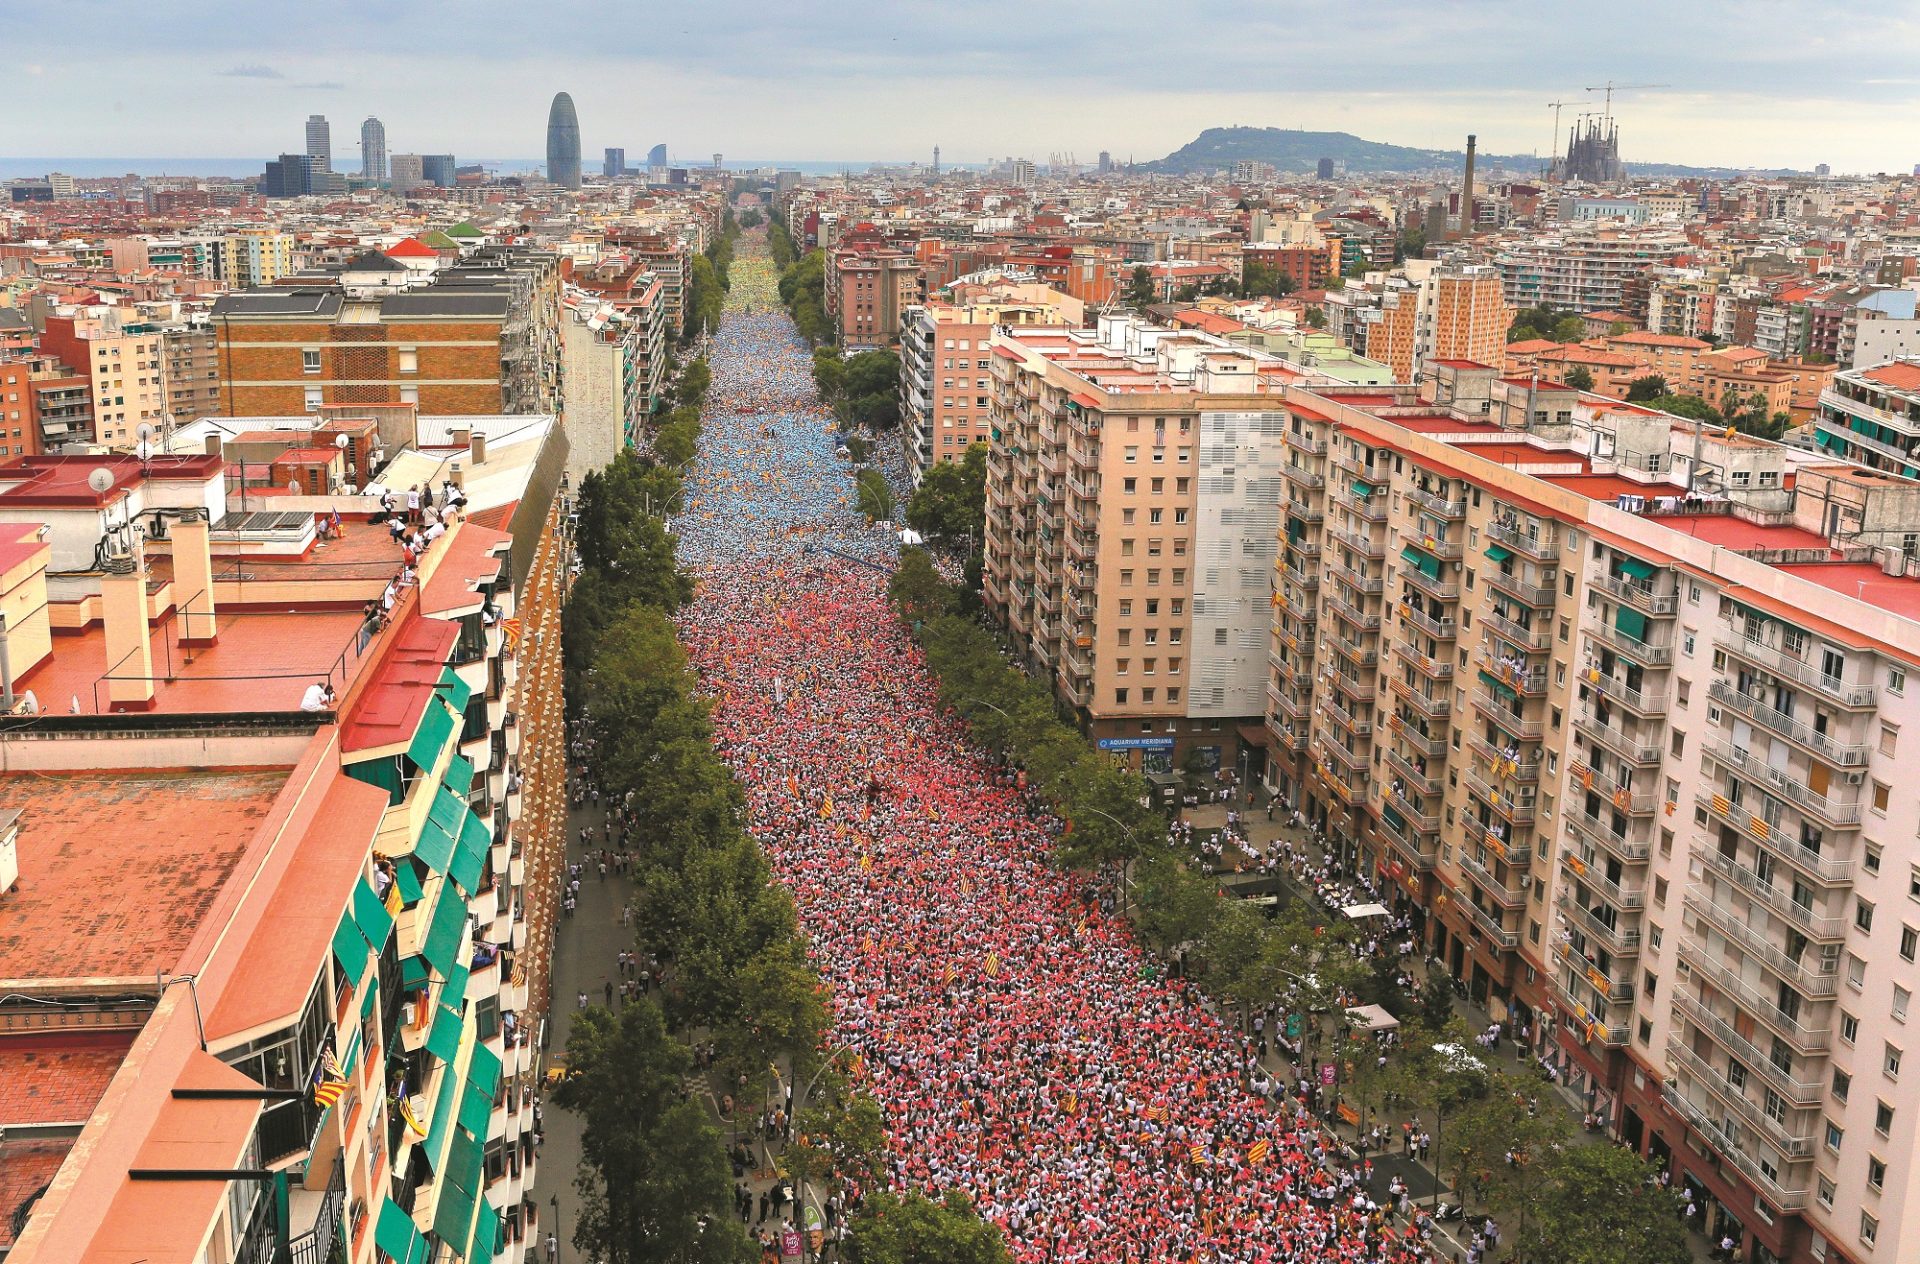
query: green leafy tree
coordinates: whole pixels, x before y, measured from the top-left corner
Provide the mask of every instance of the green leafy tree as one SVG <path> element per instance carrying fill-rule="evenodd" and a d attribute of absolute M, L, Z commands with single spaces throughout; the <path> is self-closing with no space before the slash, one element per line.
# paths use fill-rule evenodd
<path fill-rule="evenodd" d="M 681 335 L 683 341 L 691 341 L 701 335 L 717 329 L 724 302 L 725 285 L 712 257 L 703 253 L 693 256 L 688 294 L 686 323 Z"/>
<path fill-rule="evenodd" d="M 1610 323 L 1608 330 L 1609 336 L 1616 337 L 1629 332 L 1632 327 L 1627 321 L 1617 320 Z"/>
<path fill-rule="evenodd" d="M 1662 398 L 1670 393 L 1667 381 L 1662 375 L 1650 374 L 1633 379 L 1629 384 L 1625 398 L 1627 402 L 1646 402 Z"/>
<path fill-rule="evenodd" d="M 835 402 L 844 395 L 847 372 L 847 361 L 837 347 L 823 346 L 815 349 L 812 355 L 812 374 L 816 387 L 824 401 L 830 404 Z"/>
<path fill-rule="evenodd" d="M 1550 1101 L 1544 1110 L 1535 1109 L 1531 1102 L 1538 1085 L 1498 1071 L 1491 1076 L 1486 1096 L 1468 1103 L 1453 1122 L 1449 1147 L 1466 1173 L 1456 1184 L 1465 1199 L 1468 1190 L 1503 1223 L 1517 1226 L 1519 1236 L 1524 1239 L 1529 1213 L 1549 1178 L 1554 1157 L 1572 1133 L 1567 1114 Z"/>
<path fill-rule="evenodd" d="M 917 1193 L 900 1196 L 890 1193 L 870 1194 L 849 1226 L 848 1255 L 853 1264 L 1010 1264 L 1011 1258 L 999 1229 L 980 1218 L 967 1194 L 953 1189 L 937 1202 Z"/>
<path fill-rule="evenodd" d="M 855 507 L 871 521 L 884 521 L 893 519 L 896 506 L 894 497 L 883 475 L 875 469 L 863 469 L 856 478 Z"/>
<path fill-rule="evenodd" d="M 1297 289 L 1297 284 L 1291 275 L 1259 260 L 1248 260 L 1244 265 L 1239 293 L 1246 297 L 1284 297 Z"/>
<path fill-rule="evenodd" d="M 740 213 L 737 222 L 741 229 L 751 229 L 759 227 L 766 219 L 758 208 L 749 207 Z"/>
<path fill-rule="evenodd" d="M 1585 366 L 1576 365 L 1565 374 L 1563 379 L 1564 385 L 1579 391 L 1589 391 L 1593 390 L 1594 380 L 1592 374 Z"/>
<path fill-rule="evenodd" d="M 1126 303 L 1135 307 L 1145 307 L 1158 301 L 1158 297 L 1150 269 L 1144 265 L 1136 265 L 1130 274 L 1128 287 L 1125 294 Z"/>
<path fill-rule="evenodd" d="M 891 429 L 899 423 L 898 399 L 901 365 L 897 352 L 882 349 L 859 353 L 846 359 L 844 377 L 835 402 L 836 412 L 843 422 L 873 430 Z"/>
<path fill-rule="evenodd" d="M 1519 1238 L 1525 1258 L 1565 1264 L 1688 1264 L 1693 1259 L 1684 1225 L 1670 1195 L 1653 1185 L 1657 1169 L 1629 1150 L 1609 1145 L 1571 1146 L 1548 1156 L 1544 1181 L 1533 1204 L 1532 1218 Z"/>
<path fill-rule="evenodd" d="M 675 392 L 676 402 L 683 406 L 696 406 L 703 402 L 711 386 L 711 370 L 705 358 L 699 357 L 690 362 L 683 371 Z"/>
<path fill-rule="evenodd" d="M 922 548 L 906 548 L 901 551 L 899 560 L 888 586 L 890 598 L 909 624 L 918 624 L 951 613 L 955 604 L 955 596 L 950 585 L 934 568 L 930 555 Z"/>
<path fill-rule="evenodd" d="M 1777 440 L 1783 436 L 1790 422 L 1790 415 L 1785 412 L 1770 412 L 1767 399 L 1763 392 L 1756 391 L 1743 395 L 1735 387 L 1728 387 L 1723 395 L 1719 410 L 1726 423 L 1743 433 L 1771 440 Z"/>
<path fill-rule="evenodd" d="M 581 1197 L 573 1243 L 586 1257 L 617 1264 L 669 1261 L 679 1264 L 750 1264 L 758 1252 L 731 1211 L 732 1180 L 720 1135 L 712 1125 L 704 1103 L 685 1097 L 684 1084 L 693 1064 L 688 1050 L 668 1033 L 661 1010 L 648 999 L 624 1005 L 618 1015 L 596 1005 L 576 1015 L 567 1043 L 569 1074 L 554 1093 L 558 1104 L 577 1113 L 583 1121 L 582 1162 L 575 1183 Z"/>
<path fill-rule="evenodd" d="M 1555 319 L 1546 335 L 1556 342 L 1565 343 L 1573 343 L 1578 342 L 1585 337 L 1586 331 L 1585 321 L 1579 316 L 1568 314 Z"/>
<path fill-rule="evenodd" d="M 1184 869 L 1169 856 L 1161 853 L 1143 861 L 1135 867 L 1135 900 L 1137 928 L 1148 943 L 1165 953 L 1185 944 L 1202 944 L 1208 939 L 1215 919 L 1221 916 L 1226 906 L 1214 881 Z"/>
<path fill-rule="evenodd" d="M 819 1188 L 852 1184 L 862 1188 L 872 1188 L 882 1179 L 887 1142 L 884 1117 L 873 1097 L 855 1091 L 848 1076 L 835 1066 L 823 1070 L 795 1119 L 795 1137 L 785 1156 L 791 1173 Z"/>
<path fill-rule="evenodd" d="M 959 462 L 937 462 L 929 468 L 909 500 L 905 517 L 909 525 L 930 539 L 971 553 L 981 547 L 984 533 L 987 445 L 977 442 L 969 447 Z"/>
<path fill-rule="evenodd" d="M 1645 402 L 1650 407 L 1680 417 L 1699 420 L 1711 427 L 1725 426 L 1725 420 L 1717 409 L 1705 400 L 1693 395 L 1679 394 L 1667 394 Z"/>
<path fill-rule="evenodd" d="M 1328 319 L 1323 308 L 1316 306 L 1308 308 L 1306 315 L 1306 323 L 1312 328 L 1317 330 L 1326 328 Z"/>
<path fill-rule="evenodd" d="M 1438 1032 L 1404 1023 L 1398 1052 L 1386 1081 L 1397 1098 L 1434 1117 L 1434 1150 L 1439 1161 L 1449 1156 L 1445 1127 L 1448 1119 L 1470 1103 L 1486 1097 L 1491 1085 L 1489 1066 L 1471 1049 L 1471 1039 L 1463 1023 L 1456 1018 Z M 1461 1167 L 1455 1163 L 1456 1176 Z"/>

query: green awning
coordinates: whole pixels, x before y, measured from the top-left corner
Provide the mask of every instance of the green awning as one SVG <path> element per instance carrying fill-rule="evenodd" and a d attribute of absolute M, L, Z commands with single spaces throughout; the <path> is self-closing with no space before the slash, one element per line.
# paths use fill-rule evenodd
<path fill-rule="evenodd" d="M 1404 832 L 1406 828 L 1406 822 L 1403 816 L 1391 806 L 1383 805 L 1382 810 L 1382 816 L 1393 829 Z"/>
<path fill-rule="evenodd" d="M 429 965 L 423 958 L 416 955 L 410 955 L 401 959 L 401 982 L 403 990 L 412 991 L 425 983 L 429 977 Z"/>
<path fill-rule="evenodd" d="M 470 811 L 462 829 L 461 842 L 465 845 L 484 850 L 494 845 L 494 837 L 492 829 L 485 820 Z"/>
<path fill-rule="evenodd" d="M 468 1128 L 463 1119 L 459 1122 L 464 1133 L 456 1131 L 446 1164 L 445 1179 L 454 1188 L 470 1196 L 477 1194 L 483 1186 L 484 1148 L 486 1132 L 484 1122 L 479 1130 Z M 464 1236 L 453 1240 L 464 1240 Z"/>
<path fill-rule="evenodd" d="M 450 838 L 457 838 L 468 810 L 467 800 L 462 794 L 443 783 L 438 790 L 429 811 L 429 820 L 443 828 Z"/>
<path fill-rule="evenodd" d="M 423 896 L 423 887 L 414 865 L 406 857 L 395 862 L 396 881 L 401 893 L 403 905 L 413 905 Z"/>
<path fill-rule="evenodd" d="M 1654 575 L 1657 568 L 1650 564 L 1631 557 L 1622 557 L 1620 563 L 1620 568 L 1626 574 L 1640 580 L 1648 580 Z"/>
<path fill-rule="evenodd" d="M 431 818 L 423 824 L 420 836 L 416 842 L 414 855 L 420 858 L 433 872 L 444 874 L 450 865 L 456 842 L 455 836 L 444 826 Z"/>
<path fill-rule="evenodd" d="M 1286 530 L 1287 538 L 1291 541 L 1298 541 L 1304 538 L 1306 531 L 1305 523 L 1296 517 L 1288 516 L 1286 524 Z"/>
<path fill-rule="evenodd" d="M 428 1247 L 409 1215 L 388 1197 L 383 1197 L 374 1230 L 375 1246 L 397 1264 L 422 1264 L 430 1254 Z"/>
<path fill-rule="evenodd" d="M 489 1202 L 483 1199 L 480 1204 L 479 1213 L 475 1220 L 473 1235 L 464 1257 L 471 1264 L 486 1264 L 498 1250 L 500 1245 L 500 1216 Z"/>
<path fill-rule="evenodd" d="M 443 671 L 435 690 L 445 698 L 454 712 L 464 712 L 472 695 L 472 689 L 450 667 Z"/>
<path fill-rule="evenodd" d="M 361 1009 L 361 1016 L 363 1020 L 370 1017 L 376 1007 L 380 988 L 380 979 L 376 978 L 365 991 Z"/>
<path fill-rule="evenodd" d="M 1636 641 L 1646 644 L 1648 617 L 1640 612 L 1624 606 L 1617 606 L 1615 613 L 1615 626 L 1618 631 Z"/>
<path fill-rule="evenodd" d="M 1441 565 L 1439 561 L 1427 556 L 1412 546 L 1405 546 L 1400 556 L 1403 561 L 1418 569 L 1430 578 L 1437 579 L 1440 574 Z"/>
<path fill-rule="evenodd" d="M 393 918 L 363 875 L 355 886 L 353 894 L 353 918 L 369 947 L 378 955 L 393 928 Z"/>
<path fill-rule="evenodd" d="M 443 1147 L 454 1125 L 458 1099 L 462 1081 L 450 1064 L 445 1069 L 428 1124 L 428 1134 L 424 1142 L 424 1153 L 429 1165 L 437 1170 L 445 1167 Z"/>
<path fill-rule="evenodd" d="M 477 894 L 484 865 L 488 836 L 484 828 L 479 829 L 477 846 L 475 830 L 464 827 L 460 837 L 456 842 L 448 867 L 448 876 L 469 896 Z M 470 826 L 476 819 L 469 813 L 467 819 Z"/>
<path fill-rule="evenodd" d="M 434 1233 L 443 1243 L 467 1242 L 470 1237 L 481 1197 L 477 1190 L 471 1190 L 443 1181 L 434 1215 Z M 463 1158 L 467 1151 L 456 1136 L 454 1154 Z"/>
<path fill-rule="evenodd" d="M 459 795 L 465 796 L 470 793 L 471 787 L 475 772 L 471 761 L 464 757 L 456 754 L 451 759 L 447 770 L 443 777 L 443 784 Z"/>
<path fill-rule="evenodd" d="M 502 1063 L 499 1056 L 484 1044 L 476 1044 L 471 1056 L 467 1074 L 468 1081 L 491 1101 L 497 1093 Z"/>
<path fill-rule="evenodd" d="M 1484 551 L 1486 556 L 1497 563 L 1503 563 L 1513 558 L 1513 553 L 1508 549 L 1496 543 L 1488 545 Z"/>
<path fill-rule="evenodd" d="M 459 1045 L 465 1007 L 464 992 L 471 972 L 465 964 L 456 964 L 449 969 L 443 986 L 436 1001 L 432 1024 L 424 1045 L 429 1052 L 451 1064 Z"/>
<path fill-rule="evenodd" d="M 484 1138 L 487 1134 L 493 1103 L 491 1095 L 482 1093 L 475 1085 L 469 1083 L 461 1101 L 458 1114 L 458 1122 L 461 1127 L 477 1136 Z"/>
<path fill-rule="evenodd" d="M 1350 485 L 1353 493 L 1363 499 L 1371 497 L 1374 491 L 1373 486 L 1365 481 L 1356 480 Z"/>
<path fill-rule="evenodd" d="M 357 983 L 365 964 L 367 949 L 367 944 L 352 916 L 348 914 L 343 916 L 332 937 L 331 944 L 333 955 L 348 979 Z"/>
<path fill-rule="evenodd" d="M 390 806 L 404 801 L 405 786 L 398 760 L 392 756 L 383 756 L 344 765 L 343 769 L 349 777 L 366 784 L 374 785 L 388 792 Z"/>
<path fill-rule="evenodd" d="M 439 755 L 455 729 L 455 716 L 437 695 L 428 701 L 415 734 L 408 747 L 407 756 L 421 771 L 429 771 L 436 765 Z"/>
<path fill-rule="evenodd" d="M 1482 670 L 1479 674 L 1479 679 L 1489 687 L 1497 697 L 1510 701 L 1516 699 L 1517 694 L 1511 687 L 1492 673 Z"/>
<path fill-rule="evenodd" d="M 441 977 L 447 977 L 460 947 L 468 923 L 468 911 L 465 901 L 450 883 L 443 883 L 433 915 L 422 944 L 421 954 Z"/>

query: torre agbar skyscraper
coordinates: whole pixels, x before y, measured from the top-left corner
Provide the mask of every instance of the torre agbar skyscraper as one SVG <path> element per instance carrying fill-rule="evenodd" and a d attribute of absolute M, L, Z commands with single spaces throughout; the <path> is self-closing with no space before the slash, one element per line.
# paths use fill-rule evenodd
<path fill-rule="evenodd" d="M 554 97 L 550 110 L 547 131 L 547 175 L 551 183 L 575 190 L 581 186 L 580 139 L 578 120 L 573 101 L 568 93 L 563 91 Z"/>

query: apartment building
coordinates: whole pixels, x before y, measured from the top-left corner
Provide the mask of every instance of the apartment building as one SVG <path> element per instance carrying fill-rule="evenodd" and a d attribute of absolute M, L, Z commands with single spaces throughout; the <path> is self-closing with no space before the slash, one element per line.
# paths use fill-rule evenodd
<path fill-rule="evenodd" d="M 566 407 L 564 421 L 569 441 L 568 472 L 576 482 L 590 471 L 605 467 L 625 448 L 644 438 L 644 423 L 655 401 L 664 359 L 663 311 L 657 303 L 628 310 L 584 291 L 569 289 L 563 299 L 562 360 Z"/>
<path fill-rule="evenodd" d="M 924 285 L 918 258 L 907 251 L 861 250 L 857 252 L 836 252 L 829 292 L 835 296 L 830 306 L 837 321 L 842 344 L 850 350 L 870 349 L 889 345 L 899 339 L 908 312 L 924 301 Z"/>
<path fill-rule="evenodd" d="M 629 260 L 628 288 L 638 284 L 641 276 L 651 273 L 660 285 L 660 301 L 664 302 L 668 337 L 676 340 L 685 334 L 687 323 L 687 300 L 691 279 L 693 247 L 685 240 L 654 229 L 617 228 L 609 230 L 605 242 L 610 246 L 619 246 L 619 252 Z M 590 272 L 577 282 L 588 288 L 602 289 Z"/>
<path fill-rule="evenodd" d="M 10 770 L 0 780 L 8 912 L 0 943 L 9 975 L 0 1042 L 13 1082 L 0 1114 L 8 1258 L 20 1264 L 88 1259 L 520 1260 L 541 1238 L 532 1101 L 543 1074 L 533 1031 L 545 1003 L 550 887 L 565 823 L 543 804 L 564 792 L 565 760 L 555 652 L 561 560 L 545 490 L 557 481 L 558 433 L 550 420 L 529 442 L 472 453 L 463 470 L 474 508 L 429 549 L 383 625 L 359 614 L 398 568 L 398 551 L 356 497 L 336 500 L 347 534 L 319 548 L 320 497 L 283 512 L 228 512 L 227 470 L 220 455 L 38 458 L 7 468 L 0 529 L 19 536 L 3 578 L 14 689 L 47 700 L 31 728 L 0 735 Z M 49 585 L 48 573 L 92 552 L 109 525 L 105 572 Z M 438 467 L 443 455 L 401 452 L 400 465 Z M 309 704 L 316 681 L 335 690 L 332 705 Z M 97 493 L 87 475 L 104 467 L 113 485 Z M 517 627 L 543 633 L 512 651 Z"/>
<path fill-rule="evenodd" d="M 271 285 L 295 270 L 293 255 L 294 239 L 292 235 L 268 229 L 251 229 L 225 236 L 218 241 L 219 252 L 215 257 L 214 277 L 230 288 L 239 289 Z"/>
<path fill-rule="evenodd" d="M 165 322 L 161 325 L 163 378 L 167 418 L 175 425 L 220 412 L 220 386 L 218 341 L 214 327 L 204 321 Z"/>
<path fill-rule="evenodd" d="M 1899 801 L 1901 730 L 1912 723 L 1907 676 L 1920 652 L 1920 593 L 1907 546 L 1920 530 L 1920 484 L 1742 436 L 1701 436 L 1666 415 L 1464 363 L 1441 364 L 1420 388 L 1287 388 L 1268 679 L 1267 782 L 1331 828 L 1415 916 L 1426 946 L 1496 1012 L 1528 1026 L 1543 1056 L 1628 1145 L 1673 1164 L 1716 1226 L 1731 1226 L 1751 1259 L 1895 1261 L 1920 1250 L 1912 1098 L 1898 1089 L 1917 968 L 1920 808 Z"/>
<path fill-rule="evenodd" d="M 122 322 L 115 312 L 102 316 L 48 316 L 40 341 L 42 349 L 56 357 L 74 373 L 88 377 L 93 405 L 92 441 L 113 448 L 130 451 L 139 441 L 139 428 L 144 425 L 158 432 L 167 418 L 164 373 L 164 332 L 156 325 Z"/>
<path fill-rule="evenodd" d="M 1376 318 L 1366 325 L 1365 355 L 1390 366 L 1395 381 L 1414 382 L 1428 360 L 1469 359 L 1488 364 L 1499 360 L 1514 313 L 1505 301 L 1500 275 L 1486 266 L 1466 265 L 1435 268 L 1416 280 L 1389 279 Z"/>
<path fill-rule="evenodd" d="M 988 468 L 984 591 L 989 609 L 1103 748 L 1118 751 L 1151 776 L 1164 777 L 1191 758 L 1216 767 L 1242 761 L 1263 739 L 1264 667 L 1282 435 L 1281 385 L 1306 376 L 1284 362 L 1208 335 L 1157 329 L 1130 317 L 1108 317 L 1095 330 L 1003 327 L 992 335 L 993 429 Z"/>
<path fill-rule="evenodd" d="M 330 404 L 414 403 L 423 414 L 544 413 L 559 409 L 560 285 L 556 255 L 499 247 L 477 251 L 455 266 L 437 270 L 429 284 L 396 292 L 359 297 L 333 284 L 254 290 L 222 296 L 213 306 L 212 323 L 217 332 L 222 414 L 233 416 L 310 413 Z"/>
<path fill-rule="evenodd" d="M 1690 247 L 1685 235 L 1677 231 L 1664 229 L 1630 230 L 1599 229 L 1585 232 L 1550 233 L 1507 245 L 1496 254 L 1492 264 L 1501 275 L 1507 301 L 1516 308 L 1547 305 L 1561 311 L 1582 312 L 1603 309 L 1636 310 L 1624 300 L 1627 284 L 1652 265 L 1665 263 Z"/>
<path fill-rule="evenodd" d="M 1920 369 L 1920 360 L 1904 359 L 1868 368 L 1836 372 L 1828 388 L 1820 394 L 1814 440 L 1822 449 L 1847 460 L 1909 478 L 1920 476 Z"/>
<path fill-rule="evenodd" d="M 902 441 L 915 485 L 935 462 L 957 462 L 972 444 L 988 442 L 991 436 L 991 381 L 989 348 L 995 326 L 1045 326 L 1070 324 L 1069 308 L 1077 312 L 1081 304 L 1040 286 L 1007 287 L 1038 292 L 1030 299 L 1014 297 L 972 299 L 963 303 L 930 302 L 907 310 L 900 342 Z"/>

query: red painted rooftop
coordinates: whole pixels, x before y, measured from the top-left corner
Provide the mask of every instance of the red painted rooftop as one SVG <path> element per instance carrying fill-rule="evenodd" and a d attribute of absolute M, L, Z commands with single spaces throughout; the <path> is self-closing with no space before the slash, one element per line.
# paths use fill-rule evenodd
<path fill-rule="evenodd" d="M 1909 578 L 1888 576 L 1874 563 L 1818 563 L 1781 565 L 1777 569 L 1845 596 L 1852 597 L 1909 619 L 1920 619 L 1920 584 Z"/>
<path fill-rule="evenodd" d="M 135 1036 L 130 1032 L 36 1033 L 0 1038 L 0 1130 L 29 1125 L 83 1123 L 89 1118 L 126 1056 Z"/>
<path fill-rule="evenodd" d="M 469 521 L 463 523 L 448 537 L 444 537 L 435 546 L 444 551 L 437 560 L 433 574 L 423 590 L 421 610 L 429 614 L 438 614 L 474 606 L 479 602 L 478 584 L 497 579 L 502 565 L 501 553 L 511 545 L 511 537 L 505 533 Z"/>
<path fill-rule="evenodd" d="M 20 877 L 0 919 L 0 979 L 30 980 L 145 977 L 172 970 L 287 780 L 286 770 L 119 771 L 0 774 L 0 808 L 21 810 L 18 841 Z"/>
<path fill-rule="evenodd" d="M 1722 547 L 1742 551 L 1765 550 L 1811 550 L 1832 551 L 1829 541 L 1816 533 L 1792 526 L 1764 526 L 1726 515 L 1683 515 L 1659 518 L 1660 525 L 1677 532 L 1690 535 Z M 1672 492 L 1655 489 L 1657 494 L 1672 494 Z"/>
<path fill-rule="evenodd" d="M 225 468 L 222 457 L 205 454 L 154 457 L 146 466 L 136 457 L 128 455 L 88 456 L 41 455 L 26 457 L 0 469 L 0 484 L 13 484 L 0 491 L 0 507 L 38 506 L 57 507 L 95 507 L 105 505 L 146 477 L 163 480 L 204 481 Z M 105 468 L 113 474 L 113 483 L 105 493 L 94 492 L 87 479 L 96 468 Z"/>
<path fill-rule="evenodd" d="M 367 750 L 410 741 L 461 629 L 457 624 L 409 613 L 395 634 L 387 654 L 342 722 L 341 749 L 345 752 Z"/>
<path fill-rule="evenodd" d="M 437 252 L 414 237 L 408 237 L 383 252 L 389 258 L 437 258 Z"/>

